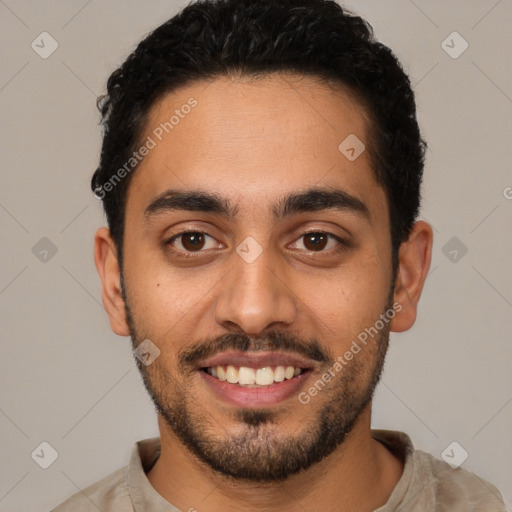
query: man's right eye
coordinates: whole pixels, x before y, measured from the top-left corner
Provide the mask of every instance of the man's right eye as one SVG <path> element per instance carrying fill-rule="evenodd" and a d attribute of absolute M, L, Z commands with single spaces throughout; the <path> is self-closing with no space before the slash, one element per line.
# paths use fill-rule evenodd
<path fill-rule="evenodd" d="M 215 244 L 210 242 L 211 247 L 208 247 L 208 238 L 215 242 L 215 239 L 206 233 L 198 231 L 183 231 L 174 235 L 164 243 L 170 245 L 174 251 L 187 253 L 204 252 L 203 249 L 208 249 L 215 248 Z"/>

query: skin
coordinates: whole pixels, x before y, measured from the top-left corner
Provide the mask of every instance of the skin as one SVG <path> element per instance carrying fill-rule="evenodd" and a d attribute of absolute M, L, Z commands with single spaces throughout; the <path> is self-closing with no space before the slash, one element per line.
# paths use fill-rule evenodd
<path fill-rule="evenodd" d="M 206 430 L 211 442 L 229 443 L 228 436 L 245 435 L 256 446 L 264 435 L 278 443 L 293 436 L 307 438 L 316 429 L 322 407 L 331 407 L 339 395 L 358 400 L 369 387 L 387 345 L 387 330 L 363 349 L 332 382 L 305 406 L 294 396 L 262 412 L 273 419 L 253 427 L 244 422 L 234 406 L 215 399 L 197 373 L 179 366 L 178 359 L 188 348 L 230 333 L 260 341 L 273 332 L 284 332 L 300 341 L 316 340 L 324 354 L 332 359 L 346 352 L 358 334 L 375 323 L 390 302 L 402 305 L 389 324 L 390 331 L 403 332 L 414 324 L 420 296 L 430 264 L 433 234 L 428 223 L 416 221 L 408 240 L 400 246 L 397 277 L 392 284 L 390 225 L 385 191 L 376 182 L 367 151 L 351 163 L 337 147 L 351 133 L 366 142 L 368 122 L 364 109 L 342 90 L 336 91 L 307 77 L 280 73 L 256 81 L 230 77 L 190 84 L 163 97 L 149 112 L 144 138 L 193 95 L 199 103 L 144 159 L 134 175 L 127 193 L 123 272 L 125 287 L 123 295 L 116 247 L 106 227 L 99 228 L 95 237 L 95 261 L 102 283 L 103 302 L 115 334 L 133 337 L 135 345 L 149 337 L 162 351 L 153 364 L 140 370 L 165 405 L 179 396 L 199 430 Z M 370 435 L 371 400 L 362 407 L 345 439 L 327 456 L 304 471 L 275 482 L 259 482 L 227 477 L 193 455 L 160 413 L 158 417 L 162 454 L 147 476 L 151 484 L 166 499 L 181 510 L 264 510 L 268 511 L 339 510 L 371 511 L 385 504 L 403 472 L 403 463 Z M 352 211 L 326 210 L 300 213 L 275 221 L 271 209 L 282 196 L 314 186 L 342 190 L 360 199 L 369 209 L 369 220 Z M 160 193 L 168 189 L 215 191 L 238 209 L 236 220 L 228 220 L 216 214 L 180 210 L 161 213 L 147 222 L 143 211 Z M 182 230 L 206 232 L 210 237 L 198 258 L 178 258 L 186 249 L 183 239 L 174 242 L 175 252 L 164 242 Z M 332 233 L 351 242 L 351 246 L 337 252 L 335 239 L 319 251 L 311 250 L 303 235 L 308 231 Z M 264 252 L 249 265 L 234 249 L 249 235 L 258 241 Z M 310 383 L 315 382 L 331 364 L 316 362 Z"/>

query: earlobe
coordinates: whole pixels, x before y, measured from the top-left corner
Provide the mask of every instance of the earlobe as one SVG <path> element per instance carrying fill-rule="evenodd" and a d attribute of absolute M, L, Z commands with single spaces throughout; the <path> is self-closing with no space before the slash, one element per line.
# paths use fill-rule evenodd
<path fill-rule="evenodd" d="M 94 257 L 96 268 L 100 277 L 102 286 L 102 299 L 104 307 L 108 315 L 112 331 L 121 336 L 130 336 L 130 331 L 126 321 L 125 306 L 121 288 L 121 278 L 116 246 L 107 227 L 102 227 L 97 230 L 94 241 Z"/>
<path fill-rule="evenodd" d="M 394 301 L 399 303 L 402 307 L 400 311 L 393 319 L 391 323 L 391 330 L 395 332 L 402 332 L 411 328 L 416 319 L 417 307 L 430 266 L 433 241 L 433 232 L 431 226 L 423 221 L 417 221 L 414 225 L 407 241 L 401 244 L 399 255 L 399 264 L 395 284 Z"/>

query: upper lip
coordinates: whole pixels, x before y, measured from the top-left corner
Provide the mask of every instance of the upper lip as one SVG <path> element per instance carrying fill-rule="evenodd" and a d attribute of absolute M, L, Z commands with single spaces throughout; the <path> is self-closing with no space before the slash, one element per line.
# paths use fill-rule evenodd
<path fill-rule="evenodd" d="M 271 366 L 292 366 L 296 368 L 307 369 L 311 369 L 315 366 L 315 362 L 300 356 L 296 354 L 281 352 L 257 351 L 259 352 L 233 352 L 221 353 L 204 360 L 199 363 L 199 368 L 206 368 L 214 366 L 223 366 L 228 365 L 250 367 L 255 368 L 259 368 Z"/>

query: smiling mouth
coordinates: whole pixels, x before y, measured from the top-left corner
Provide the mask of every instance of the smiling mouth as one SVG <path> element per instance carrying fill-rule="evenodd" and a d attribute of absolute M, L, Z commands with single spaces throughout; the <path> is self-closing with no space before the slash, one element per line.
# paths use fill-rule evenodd
<path fill-rule="evenodd" d="M 225 365 L 217 365 L 215 366 L 201 368 L 201 370 L 222 382 L 249 388 L 267 387 L 279 383 L 296 378 L 310 370 L 292 366 L 267 366 L 256 368 L 243 366 Z"/>

